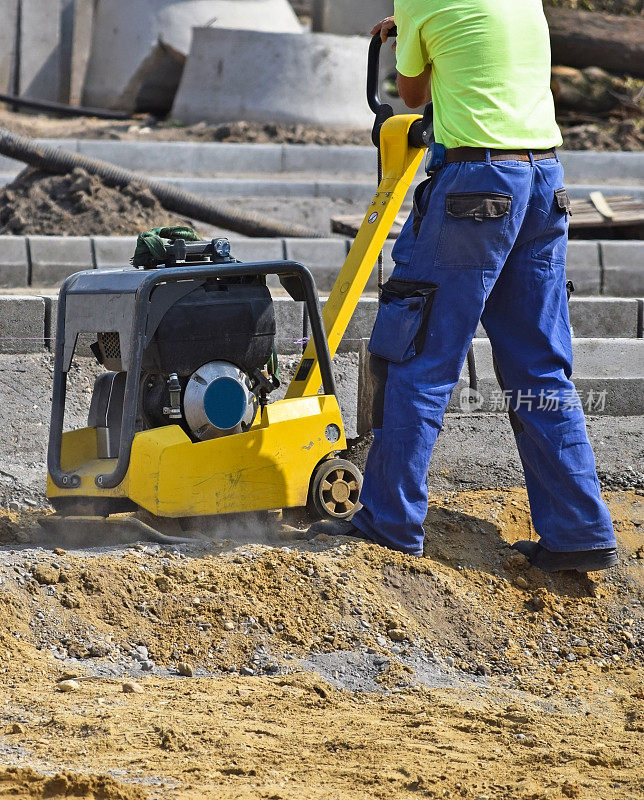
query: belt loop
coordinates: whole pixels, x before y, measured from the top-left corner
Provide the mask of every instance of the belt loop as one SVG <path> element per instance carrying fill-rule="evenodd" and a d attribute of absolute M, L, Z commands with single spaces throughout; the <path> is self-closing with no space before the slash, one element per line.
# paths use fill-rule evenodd
<path fill-rule="evenodd" d="M 486 157 L 486 162 L 489 166 L 492 162 L 491 161 L 491 150 L 488 148 L 487 147 L 485 151 Z"/>
<path fill-rule="evenodd" d="M 557 148 L 553 148 L 555 158 L 557 162 L 561 162 L 560 161 Z"/>
<path fill-rule="evenodd" d="M 532 168 L 533 167 L 535 166 L 535 162 L 533 154 L 531 150 L 530 151 L 529 149 L 528 154 Z"/>

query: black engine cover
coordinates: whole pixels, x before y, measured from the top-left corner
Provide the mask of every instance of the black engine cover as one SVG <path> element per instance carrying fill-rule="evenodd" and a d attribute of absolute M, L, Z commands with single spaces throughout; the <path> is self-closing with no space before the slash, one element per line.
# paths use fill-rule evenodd
<path fill-rule="evenodd" d="M 272 300 L 269 289 L 263 283 L 256 280 L 252 282 L 228 279 L 210 281 L 178 300 L 165 314 L 144 353 L 142 367 L 145 372 L 166 374 L 173 372 L 183 376 L 190 375 L 206 362 L 221 360 L 231 362 L 247 373 L 265 365 L 271 356 L 275 334 L 275 320 Z"/>

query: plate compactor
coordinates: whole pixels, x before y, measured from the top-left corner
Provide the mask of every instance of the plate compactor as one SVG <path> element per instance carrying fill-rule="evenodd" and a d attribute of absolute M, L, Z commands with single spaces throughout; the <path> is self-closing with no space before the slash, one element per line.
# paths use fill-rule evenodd
<path fill-rule="evenodd" d="M 48 526 L 65 530 L 73 520 L 89 515 L 108 521 L 129 512 L 134 525 L 157 531 L 167 519 L 193 521 L 214 516 L 310 507 L 321 517 L 350 517 L 358 504 L 362 476 L 354 465 L 337 457 L 347 446 L 335 389 L 332 360 L 418 168 L 431 135 L 430 114 L 394 116 L 391 107 L 381 103 L 378 94 L 379 36 L 374 37 L 370 46 L 367 87 L 368 101 L 376 116 L 372 138 L 380 150 L 383 176 L 322 313 L 313 277 L 307 267 L 292 261 L 240 263 L 234 259 L 226 238 L 197 243 L 178 239 L 166 245 L 165 256 L 148 269 L 131 267 L 82 271 L 66 278 L 59 296 L 51 424 L 48 454 L 47 496 L 57 512 L 46 519 Z M 292 300 L 305 303 L 312 335 L 284 398 L 270 403 L 270 393 L 279 385 L 274 373 L 275 315 L 266 277 L 275 274 Z M 87 427 L 63 433 L 66 387 L 79 333 L 97 337 L 91 349 L 105 369 L 95 381 Z"/>

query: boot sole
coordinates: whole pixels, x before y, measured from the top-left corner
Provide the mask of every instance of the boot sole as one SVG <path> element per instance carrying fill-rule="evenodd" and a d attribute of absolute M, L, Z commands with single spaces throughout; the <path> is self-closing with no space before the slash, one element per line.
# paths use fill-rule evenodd
<path fill-rule="evenodd" d="M 597 560 L 588 560 L 584 561 L 579 564 L 563 565 L 559 566 L 553 565 L 543 565 L 537 562 L 532 565 L 544 572 L 551 573 L 562 571 L 575 571 L 582 574 L 609 569 L 617 565 L 619 561 L 618 556 L 612 556 Z"/>

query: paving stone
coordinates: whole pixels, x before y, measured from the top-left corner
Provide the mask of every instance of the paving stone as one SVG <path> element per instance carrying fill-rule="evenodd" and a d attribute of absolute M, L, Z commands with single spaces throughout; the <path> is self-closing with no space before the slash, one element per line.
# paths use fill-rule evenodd
<path fill-rule="evenodd" d="M 114 236 L 95 236 L 93 239 L 93 244 L 96 268 L 100 269 L 107 268 L 121 268 L 130 266 L 130 260 L 134 253 L 136 242 L 136 237 Z"/>
<path fill-rule="evenodd" d="M 0 236 L 0 288 L 8 288 L 28 286 L 28 260 L 27 241 L 24 237 L 14 236 Z"/>
<path fill-rule="evenodd" d="M 569 308 L 570 319 L 573 330 L 573 335 L 579 338 L 601 337 L 606 338 L 636 338 L 638 334 L 638 300 L 602 297 L 577 298 L 572 297 Z"/>
<path fill-rule="evenodd" d="M 573 282 L 575 289 L 575 296 L 586 295 L 599 295 L 601 283 L 600 262 L 598 244 L 593 241 L 570 241 L 568 248 L 568 254 L 566 266 L 566 277 Z"/>
<path fill-rule="evenodd" d="M 644 413 L 644 342 L 640 339 L 615 338 L 611 339 L 588 338 L 573 340 L 573 380 L 586 410 L 594 413 L 621 416 L 639 415 Z M 481 411 L 499 411 L 494 398 L 498 396 L 499 390 L 492 364 L 491 346 L 488 340 L 475 340 L 474 345 L 480 392 L 485 400 Z M 467 365 L 451 398 L 449 409 L 454 411 L 463 410 L 460 393 L 466 391 L 468 383 Z M 602 392 L 606 392 L 603 403 L 588 405 L 591 397 L 601 401 Z"/>
<path fill-rule="evenodd" d="M 89 237 L 30 236 L 29 241 L 31 254 L 32 270 L 31 281 L 33 286 L 57 286 L 67 277 L 76 272 L 94 267 Z"/>
<path fill-rule="evenodd" d="M 303 239 L 286 239 L 286 255 L 288 259 L 298 262 L 309 268 L 313 273 L 319 293 L 324 293 L 330 291 L 341 268 L 346 258 L 347 246 L 345 239 Z"/>
<path fill-rule="evenodd" d="M 564 168 L 567 184 L 574 184 L 613 182 L 626 182 L 644 180 L 644 153 L 638 152 L 629 153 L 621 152 L 573 151 L 559 151 L 559 155 Z"/>
<path fill-rule="evenodd" d="M 644 242 L 638 241 L 602 241 L 600 245 L 602 254 L 603 272 L 603 284 L 604 294 L 622 297 L 638 297 L 644 295 Z"/>
<path fill-rule="evenodd" d="M 274 299 L 274 307 L 276 322 L 276 346 L 279 353 L 287 355 L 301 352 L 303 346 L 297 342 L 303 338 L 303 303 L 294 301 L 289 297 L 279 297 Z"/>
<path fill-rule="evenodd" d="M 248 238 L 244 239 L 230 238 L 231 250 L 231 255 L 243 262 L 266 261 L 280 261 L 285 259 L 285 247 L 283 239 L 271 238 Z"/>
<path fill-rule="evenodd" d="M 40 297 L 21 295 L 0 296 L 0 353 L 24 353 L 39 352 L 45 348 L 45 301 Z"/>
<path fill-rule="evenodd" d="M 302 172 L 314 174 L 325 173 L 329 174 L 364 173 L 376 175 L 377 165 L 377 154 L 376 149 L 357 146 L 311 145 L 282 145 L 282 168 L 284 172 Z"/>

